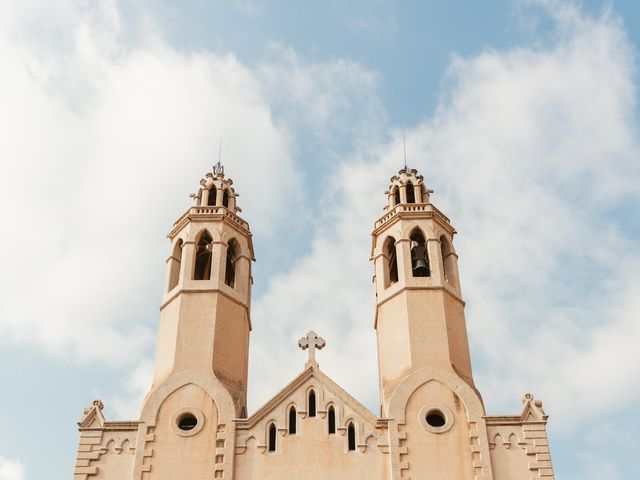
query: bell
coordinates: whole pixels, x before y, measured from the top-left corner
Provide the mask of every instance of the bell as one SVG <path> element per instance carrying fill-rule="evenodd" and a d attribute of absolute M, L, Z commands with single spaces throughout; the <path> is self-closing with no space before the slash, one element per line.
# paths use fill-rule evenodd
<path fill-rule="evenodd" d="M 206 248 L 206 251 L 211 252 L 213 251 L 213 243 L 208 243 L 205 248 Z"/>
<path fill-rule="evenodd" d="M 414 260 L 412 268 L 415 277 L 416 276 L 428 276 L 428 266 L 426 262 L 423 258 L 419 258 L 419 259 Z"/>
<path fill-rule="evenodd" d="M 412 272 L 414 277 L 422 277 L 429 276 L 429 269 L 428 264 L 426 260 L 426 247 L 417 243 L 411 242 L 415 244 L 411 247 L 412 268 Z"/>

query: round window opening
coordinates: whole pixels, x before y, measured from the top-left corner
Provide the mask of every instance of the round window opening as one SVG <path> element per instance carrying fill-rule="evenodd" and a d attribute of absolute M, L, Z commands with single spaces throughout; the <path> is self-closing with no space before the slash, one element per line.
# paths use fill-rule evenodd
<path fill-rule="evenodd" d="M 177 424 L 179 429 L 183 431 L 189 431 L 193 429 L 197 426 L 198 422 L 196 416 L 190 413 L 185 413 L 179 417 Z"/>
<path fill-rule="evenodd" d="M 436 428 L 443 427 L 446 423 L 446 419 L 443 413 L 438 410 L 432 410 L 427 413 L 426 417 L 426 421 L 429 426 Z"/>

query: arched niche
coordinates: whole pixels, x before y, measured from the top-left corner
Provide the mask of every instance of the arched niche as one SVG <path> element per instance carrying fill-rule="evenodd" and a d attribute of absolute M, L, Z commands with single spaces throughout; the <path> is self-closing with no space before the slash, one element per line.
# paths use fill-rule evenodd
<path fill-rule="evenodd" d="M 213 247 L 213 240 L 211 235 L 207 230 L 203 230 L 196 238 L 196 249 L 194 266 L 193 277 L 194 280 L 209 280 L 211 277 L 212 257 Z"/>
<path fill-rule="evenodd" d="M 171 256 L 169 260 L 169 280 L 168 287 L 167 291 L 171 291 L 178 285 L 180 276 L 182 260 L 183 240 L 179 238 L 175 243 Z"/>
<path fill-rule="evenodd" d="M 431 274 L 431 270 L 425 235 L 419 227 L 415 227 L 410 234 L 410 245 L 411 257 L 412 275 L 415 277 L 429 277 Z"/>
<path fill-rule="evenodd" d="M 383 250 L 385 262 L 384 263 L 384 280 L 385 288 L 390 286 L 398 281 L 398 263 L 396 241 L 394 237 L 387 237 L 383 245 Z"/>

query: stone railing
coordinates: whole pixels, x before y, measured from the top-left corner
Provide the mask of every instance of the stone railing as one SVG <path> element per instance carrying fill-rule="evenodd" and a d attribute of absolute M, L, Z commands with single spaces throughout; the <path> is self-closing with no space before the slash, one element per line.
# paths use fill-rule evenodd
<path fill-rule="evenodd" d="M 223 206 L 192 206 L 189 210 L 182 215 L 173 225 L 179 225 L 187 216 L 192 215 L 200 216 L 199 215 L 207 216 L 212 215 L 224 217 L 228 219 L 232 222 L 246 229 L 250 229 L 248 223 L 230 211 L 230 210 Z"/>
<path fill-rule="evenodd" d="M 375 222 L 375 229 L 385 224 L 389 221 L 399 213 L 412 212 L 425 212 L 427 211 L 432 212 L 433 210 L 432 204 L 423 203 L 419 204 L 400 204 L 396 205 Z"/>

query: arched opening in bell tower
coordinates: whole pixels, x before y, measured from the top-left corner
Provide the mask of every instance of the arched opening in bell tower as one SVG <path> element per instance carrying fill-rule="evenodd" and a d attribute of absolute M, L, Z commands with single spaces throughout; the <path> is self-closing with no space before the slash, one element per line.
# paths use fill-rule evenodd
<path fill-rule="evenodd" d="M 430 267 L 426 242 L 424 235 L 420 229 L 417 226 L 412 232 L 410 236 L 411 259 L 412 265 L 412 275 L 415 277 L 430 277 Z"/>
<path fill-rule="evenodd" d="M 215 185 L 213 185 L 209 190 L 208 198 L 207 203 L 208 206 L 216 206 L 217 189 Z"/>
<path fill-rule="evenodd" d="M 239 249 L 236 239 L 231 239 L 228 244 L 226 257 L 225 276 L 225 284 L 233 288 L 235 287 L 236 275 L 236 269 L 237 253 Z"/>
<path fill-rule="evenodd" d="M 383 250 L 386 255 L 385 276 L 385 288 L 397 282 L 398 280 L 398 270 L 396 248 L 396 242 L 394 237 L 388 237 L 385 241 L 384 248 Z"/>
<path fill-rule="evenodd" d="M 400 191 L 399 187 L 396 186 L 393 193 L 394 197 L 395 205 L 399 205 L 401 202 L 400 195 Z"/>
<path fill-rule="evenodd" d="M 211 277 L 211 273 L 212 253 L 213 249 L 212 238 L 207 231 L 203 231 L 199 239 L 196 243 L 196 254 L 193 280 L 209 280 Z"/>
<path fill-rule="evenodd" d="M 229 194 L 227 189 L 226 188 L 223 192 L 223 194 L 222 203 L 224 207 L 229 208 Z"/>
<path fill-rule="evenodd" d="M 414 185 L 410 181 L 405 185 L 406 193 L 407 203 L 416 203 Z"/>
<path fill-rule="evenodd" d="M 170 291 L 178 285 L 181 267 L 183 240 L 178 239 L 173 250 L 172 254 L 170 258 L 170 276 L 169 280 L 168 291 Z"/>

